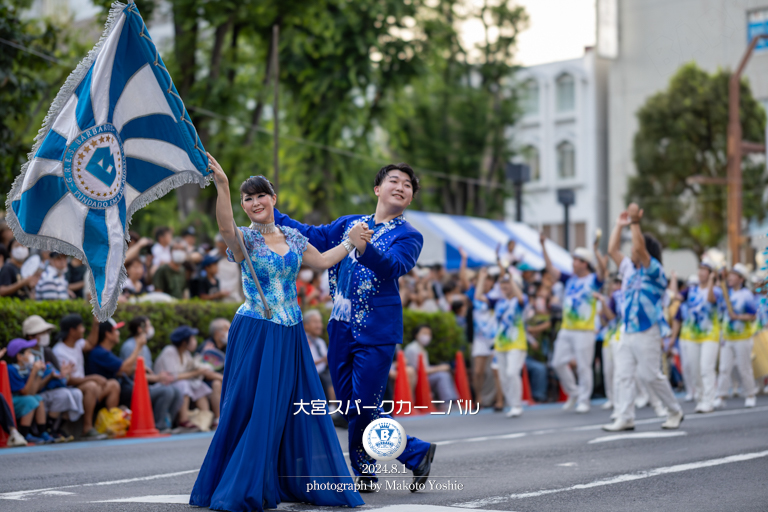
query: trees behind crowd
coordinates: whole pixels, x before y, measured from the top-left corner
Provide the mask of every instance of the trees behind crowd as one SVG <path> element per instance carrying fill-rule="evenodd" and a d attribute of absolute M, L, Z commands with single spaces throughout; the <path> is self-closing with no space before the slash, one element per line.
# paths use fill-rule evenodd
<path fill-rule="evenodd" d="M 689 177 L 725 178 L 727 166 L 728 85 L 731 73 L 725 70 L 709 73 L 691 63 L 683 66 L 671 79 L 668 88 L 649 98 L 637 114 L 639 125 L 634 141 L 634 159 L 637 173 L 628 183 L 627 202 L 634 201 L 644 207 L 644 228 L 656 235 L 666 248 L 689 248 L 700 254 L 707 248 L 717 246 L 726 234 L 726 187 L 714 184 L 697 184 L 686 181 Z M 751 158 L 746 154 L 742 163 L 743 180 L 743 214 L 745 218 L 764 218 L 767 206 L 763 192 L 768 182 L 765 171 L 765 157 Z M 762 142 L 765 138 L 766 113 L 752 95 L 748 80 L 741 79 L 740 113 L 744 140 Z"/>
<path fill-rule="evenodd" d="M 510 156 L 503 129 L 515 120 L 516 99 L 511 82 L 516 39 L 527 18 L 524 11 L 501 0 L 487 0 L 480 4 L 467 0 L 254 0 L 209 2 L 201 0 L 135 0 L 150 28 L 169 21 L 174 36 L 159 48 L 205 146 L 228 171 L 233 188 L 250 175 L 273 177 L 272 30 L 279 25 L 280 159 L 280 208 L 307 222 L 322 222 L 353 211 L 372 211 L 375 204 L 371 191 L 373 172 L 389 160 L 407 160 L 424 172 L 423 205 L 455 213 L 480 214 L 502 212 L 503 165 Z M 15 152 L 2 160 L 0 195 L 5 194 L 18 173 L 49 104 L 65 77 L 98 36 L 111 0 L 94 0 L 104 11 L 89 27 L 61 20 L 43 27 L 37 19 L 7 27 L 1 36 L 60 60 L 56 62 L 3 44 L 3 67 L 23 71 L 29 91 L 12 93 L 25 98 L 0 118 L 0 127 L 14 134 Z M 155 225 L 171 223 L 176 228 L 193 223 L 209 233 L 216 229 L 212 218 L 215 190 L 185 187 L 139 212 L 134 219 L 133 228 L 146 233 Z M 476 20 L 488 36 L 474 48 L 459 38 L 459 23 Z M 9 0 L 18 12 L 32 4 L 30 0 Z M 487 180 L 492 186 L 467 185 L 464 179 Z M 431 168 L 460 180 L 455 182 L 428 172 Z"/>

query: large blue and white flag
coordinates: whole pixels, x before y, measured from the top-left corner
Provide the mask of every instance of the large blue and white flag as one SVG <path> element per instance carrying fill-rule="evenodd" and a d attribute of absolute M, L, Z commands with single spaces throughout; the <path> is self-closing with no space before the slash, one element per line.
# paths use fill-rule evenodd
<path fill-rule="evenodd" d="M 69 77 L 53 102 L 29 156 L 14 184 L 7 201 L 8 222 L 20 243 L 33 247 L 61 252 L 81 259 L 90 270 L 87 282 L 96 316 L 103 321 L 114 313 L 126 274 L 124 265 L 129 223 L 134 212 L 177 187 L 191 182 L 206 186 L 211 179 L 206 153 L 182 101 L 134 3 L 124 4 L 115 2 L 112 6 L 105 30 L 100 41 Z"/>

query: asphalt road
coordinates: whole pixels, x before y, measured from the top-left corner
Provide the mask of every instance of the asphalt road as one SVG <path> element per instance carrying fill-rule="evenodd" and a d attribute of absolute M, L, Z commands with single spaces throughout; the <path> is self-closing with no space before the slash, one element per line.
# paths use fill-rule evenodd
<path fill-rule="evenodd" d="M 438 444 L 430 479 L 436 486 L 419 492 L 391 489 L 363 495 L 366 510 L 387 508 L 387 512 L 454 512 L 468 509 L 518 511 L 636 511 L 659 510 L 690 511 L 768 511 L 768 397 L 760 396 L 756 409 L 742 409 L 743 399 L 730 399 L 725 409 L 707 415 L 693 414 L 691 404 L 684 404 L 687 415 L 679 431 L 661 431 L 661 420 L 647 408 L 639 411 L 636 431 L 617 438 L 599 429 L 609 415 L 596 406 L 586 415 L 562 412 L 557 406 L 537 406 L 526 410 L 522 418 L 508 419 L 501 414 L 483 410 L 476 415 L 426 416 L 401 420 L 407 433 Z M 212 435 L 190 434 L 157 440 L 120 440 L 0 450 L 0 511 L 173 511 L 194 510 L 186 502 Z M 299 512 L 331 509 L 283 502 L 279 508 Z M 380 483 L 412 481 L 409 473 L 405 478 L 381 477 Z M 346 432 L 336 429 L 346 452 Z"/>

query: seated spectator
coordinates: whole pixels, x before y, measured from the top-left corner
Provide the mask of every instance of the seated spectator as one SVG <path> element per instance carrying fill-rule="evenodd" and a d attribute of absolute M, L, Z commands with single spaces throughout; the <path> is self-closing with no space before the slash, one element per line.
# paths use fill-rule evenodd
<path fill-rule="evenodd" d="M 205 411 L 213 409 L 214 419 L 213 429 L 218 423 L 222 376 L 216 372 L 194 360 L 192 354 L 197 348 L 196 336 L 199 330 L 184 325 L 175 329 L 171 334 L 171 345 L 166 346 L 158 357 L 155 363 L 155 370 L 159 372 L 166 371 L 175 377 L 173 384 L 184 396 L 182 406 L 179 412 L 179 426 L 183 428 L 196 428 L 189 420 L 189 411 L 190 401 L 194 402 L 198 409 Z M 217 390 L 213 389 L 203 381 L 203 377 L 215 382 Z"/>
<path fill-rule="evenodd" d="M 196 229 L 192 226 L 188 226 L 182 233 L 182 239 L 186 247 L 187 253 L 187 261 L 193 264 L 199 264 L 203 259 L 203 255 L 204 253 L 198 250 Z"/>
<path fill-rule="evenodd" d="M 171 262 L 172 258 L 171 249 L 171 245 L 173 238 L 173 234 L 172 229 L 166 226 L 156 227 L 154 234 L 156 242 L 152 247 L 151 252 L 153 258 L 153 266 L 149 274 L 153 275 L 160 266 Z"/>
<path fill-rule="evenodd" d="M 22 324 L 22 334 L 26 340 L 37 340 L 38 346 L 43 353 L 43 359 L 47 362 L 51 362 L 56 370 L 60 371 L 61 367 L 57 357 L 50 347 L 52 333 L 56 326 L 47 322 L 43 318 L 38 315 L 32 315 L 24 320 Z"/>
<path fill-rule="evenodd" d="M 46 431 L 47 416 L 43 399 L 39 393 L 53 377 L 53 373 L 47 370 L 45 363 L 36 359 L 32 351 L 37 342 L 17 338 L 11 341 L 7 348 L 8 355 L 14 363 L 8 366 L 9 381 L 12 394 L 14 411 L 19 423 L 18 430 L 27 442 L 42 444 L 54 443 L 54 439 Z"/>
<path fill-rule="evenodd" d="M 228 332 L 231 324 L 229 320 L 224 318 L 218 318 L 211 321 L 209 328 L 209 338 L 207 338 L 198 350 L 202 357 L 203 361 L 207 364 L 216 372 L 223 373 L 225 360 L 225 355 L 228 339 Z"/>
<path fill-rule="evenodd" d="M 34 298 L 34 289 L 39 280 L 41 271 L 39 271 L 28 277 L 24 278 L 21 275 L 21 268 L 26 259 L 29 257 L 29 249 L 19 243 L 16 239 L 12 239 L 7 247 L 10 258 L 5 263 L 0 271 L 0 297 L 6 297 L 22 299 L 27 299 Z"/>
<path fill-rule="evenodd" d="M 88 352 L 95 346 L 98 333 L 98 325 L 95 321 L 91 335 L 88 340 L 84 339 L 85 329 L 82 317 L 78 314 L 67 314 L 60 321 L 60 340 L 53 348 L 53 352 L 62 364 L 68 363 L 73 366 L 67 384 L 80 390 L 83 395 L 83 440 L 96 440 L 107 439 L 106 435 L 100 433 L 94 428 L 93 421 L 98 402 L 104 402 L 107 408 L 118 407 L 120 395 L 120 385 L 116 379 L 108 379 L 101 375 L 85 375 L 84 352 Z"/>
<path fill-rule="evenodd" d="M 183 266 L 187 258 L 184 242 L 175 242 L 172 247 L 171 256 L 171 261 L 160 266 L 155 273 L 153 279 L 153 283 L 156 291 L 165 293 L 177 299 L 183 299 L 187 291 L 187 280 L 185 268 Z"/>
<path fill-rule="evenodd" d="M 127 274 L 127 278 L 123 284 L 123 290 L 122 297 L 126 300 L 132 297 L 139 296 L 148 292 L 151 291 L 144 286 L 143 279 L 145 271 L 144 265 L 137 257 L 129 261 L 126 261 L 125 266 Z"/>
<path fill-rule="evenodd" d="M 145 343 L 138 354 L 144 359 L 146 378 L 149 385 L 149 392 L 153 410 L 156 428 L 162 432 L 170 430 L 173 422 L 181 406 L 183 398 L 180 391 L 171 385 L 174 380 L 173 376 L 167 372 L 154 373 L 151 352 Z M 131 337 L 124 342 L 120 350 L 120 358 L 125 361 L 130 358 L 136 348 L 137 338 L 143 336 L 147 341 L 153 338 L 155 330 L 147 316 L 137 316 L 130 321 L 129 330 Z"/>
<path fill-rule="evenodd" d="M 67 265 L 67 256 L 61 253 L 51 252 L 47 265 L 45 267 L 35 288 L 35 296 L 37 300 L 67 300 L 74 297 L 74 293 L 70 292 L 69 288 L 69 284 L 66 277 Z"/>
<path fill-rule="evenodd" d="M 69 289 L 73 294 L 74 298 L 84 298 L 84 291 L 85 283 L 84 279 L 87 269 L 80 259 L 72 258 L 68 265 L 68 269 L 66 273 L 66 278 L 69 284 Z"/>
<path fill-rule="evenodd" d="M 241 269 L 238 263 L 228 261 L 226 257 L 226 251 L 227 247 L 220 233 L 217 233 L 215 239 L 215 248 L 209 252 L 209 255 L 219 258 L 217 278 L 219 282 L 221 289 L 229 291 L 229 295 L 223 299 L 226 302 L 243 302 L 241 275 Z"/>
<path fill-rule="evenodd" d="M 89 353 L 86 363 L 86 375 L 100 375 L 105 378 L 118 380 L 121 389 L 119 403 L 131 407 L 132 381 L 130 377 L 134 373 L 137 359 L 146 341 L 146 336 L 138 336 L 135 348 L 128 359 L 123 361 L 111 351 L 120 343 L 120 329 L 124 326 L 124 322 L 116 323 L 111 317 L 109 321 L 98 323 L 98 332 L 97 343 Z"/>
<path fill-rule="evenodd" d="M 430 387 L 436 400 L 446 401 L 445 408 L 447 408 L 447 401 L 452 400 L 458 400 L 458 395 L 451 372 L 451 365 L 445 363 L 436 365 L 430 365 L 429 358 L 426 348 L 432 340 L 432 332 L 430 327 L 426 325 L 418 326 L 414 333 L 414 340 L 404 348 L 404 352 L 408 365 L 414 368 L 418 373 L 418 365 L 419 355 L 422 355 L 424 364 L 428 378 Z"/>
<path fill-rule="evenodd" d="M 220 284 L 217 277 L 219 257 L 207 255 L 202 261 L 200 274 L 192 281 L 190 288 L 191 297 L 198 297 L 203 300 L 212 301 L 218 301 L 230 295 L 228 290 L 220 290 Z"/>
<path fill-rule="evenodd" d="M 336 399 L 331 380 L 330 371 L 328 367 L 327 352 L 327 346 L 321 335 L 324 327 L 321 312 L 315 309 L 304 312 L 304 328 L 316 369 L 319 375 L 327 400 L 334 400 Z"/>
<path fill-rule="evenodd" d="M 300 270 L 297 277 L 297 298 L 299 306 L 303 308 L 312 306 L 316 306 L 319 302 L 320 294 L 320 290 L 313 285 L 314 273 L 310 268 L 306 267 Z"/>
<path fill-rule="evenodd" d="M 27 441 L 19 432 L 16 428 L 14 417 L 9 405 L 6 400 L 4 395 L 0 394 L 0 427 L 5 432 L 8 437 L 6 444 L 7 447 L 27 446 Z M 6 348 L 0 348 L 0 361 L 6 353 Z"/>

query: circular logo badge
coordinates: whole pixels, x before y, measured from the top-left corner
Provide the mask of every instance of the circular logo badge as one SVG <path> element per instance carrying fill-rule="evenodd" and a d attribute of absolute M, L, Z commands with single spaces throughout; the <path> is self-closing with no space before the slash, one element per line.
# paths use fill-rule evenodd
<path fill-rule="evenodd" d="M 363 435 L 363 447 L 370 457 L 382 461 L 387 461 L 395 459 L 404 451 L 406 444 L 406 436 L 404 428 L 397 422 L 391 419 L 385 418 L 380 418 L 370 423 L 366 428 Z"/>
<path fill-rule="evenodd" d="M 125 160 L 122 143 L 115 128 L 110 124 L 105 124 L 84 131 L 68 146 L 64 159 L 64 178 L 69 191 L 82 203 L 91 208 L 106 209 L 118 203 L 123 196 L 125 183 Z"/>

